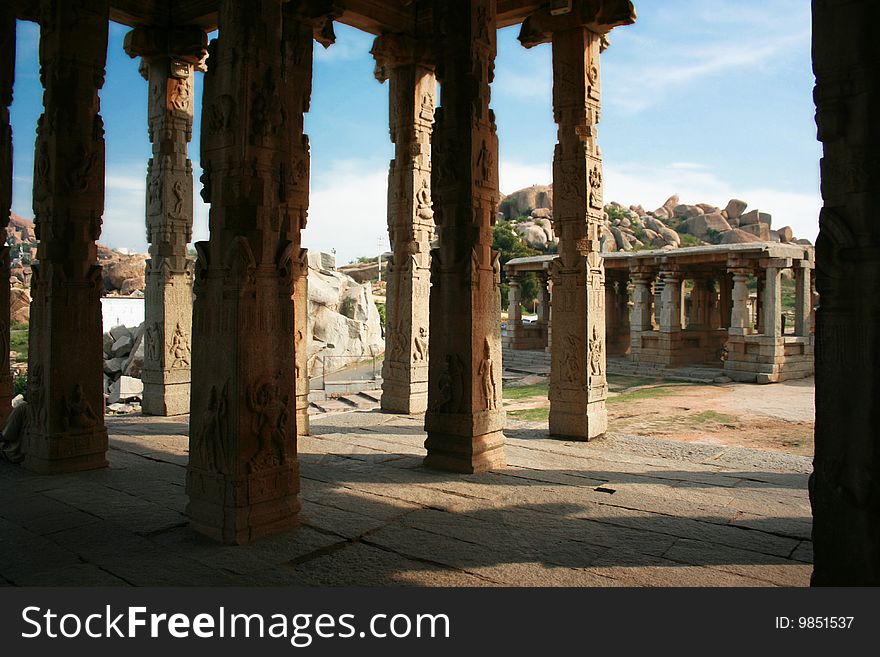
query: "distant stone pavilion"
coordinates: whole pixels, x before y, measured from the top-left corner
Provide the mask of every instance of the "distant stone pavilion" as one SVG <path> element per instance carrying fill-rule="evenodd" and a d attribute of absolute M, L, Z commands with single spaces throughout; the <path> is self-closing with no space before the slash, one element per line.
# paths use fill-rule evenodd
<path fill-rule="evenodd" d="M 694 247 L 605 254 L 605 327 L 607 356 L 628 356 L 632 362 L 670 367 L 689 365 L 717 365 L 732 379 L 745 382 L 770 383 L 813 375 L 813 289 L 811 284 L 814 255 L 812 247 L 797 244 L 749 243 L 739 245 Z M 540 349 L 552 352 L 554 336 L 551 273 L 556 256 L 538 256 L 510 260 L 505 267 L 508 279 L 510 308 L 505 346 L 515 350 Z M 529 271 L 538 276 L 538 321 L 528 325 L 522 321 L 520 278 Z M 786 324 L 781 305 L 781 277 L 787 270 L 795 281 L 795 321 Z M 747 284 L 753 276 L 757 290 L 753 299 Z M 566 376 L 566 372 L 551 372 L 551 380 Z M 690 281 L 690 292 L 685 295 L 685 283 Z"/>

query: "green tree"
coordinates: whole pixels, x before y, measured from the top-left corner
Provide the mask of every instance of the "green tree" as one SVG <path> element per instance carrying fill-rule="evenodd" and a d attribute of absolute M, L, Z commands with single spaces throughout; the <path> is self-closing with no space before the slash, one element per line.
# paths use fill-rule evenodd
<path fill-rule="evenodd" d="M 504 266 L 511 260 L 516 258 L 542 255 L 539 251 L 532 249 L 523 242 L 513 229 L 511 221 L 498 220 L 493 228 L 493 250 L 500 252 L 501 276 L 501 298 L 502 308 L 506 309 L 508 305 L 508 295 L 509 287 Z M 523 304 L 530 308 L 533 300 L 537 298 L 538 287 L 536 277 L 530 273 L 521 278 Z"/>

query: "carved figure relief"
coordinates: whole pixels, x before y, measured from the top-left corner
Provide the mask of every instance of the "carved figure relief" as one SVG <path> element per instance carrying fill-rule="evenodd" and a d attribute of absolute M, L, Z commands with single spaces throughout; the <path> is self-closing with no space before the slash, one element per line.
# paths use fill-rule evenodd
<path fill-rule="evenodd" d="M 602 209 L 603 207 L 602 172 L 598 164 L 591 169 L 589 174 L 590 194 L 590 204 L 592 208 Z"/>
<path fill-rule="evenodd" d="M 172 108 L 184 112 L 189 112 L 192 99 L 192 91 L 190 78 L 189 76 L 175 80 L 171 86 L 169 101 Z"/>
<path fill-rule="evenodd" d="M 302 329 L 297 329 L 295 332 L 294 345 L 295 352 L 295 356 L 297 360 L 301 353 L 302 346 L 304 335 Z M 301 370 L 299 363 L 295 361 L 294 367 L 295 371 L 295 378 L 298 379 L 300 378 Z"/>
<path fill-rule="evenodd" d="M 68 170 L 67 175 L 67 181 L 70 191 L 78 193 L 87 191 L 91 186 L 91 179 L 95 170 L 97 162 L 97 153 L 86 146 L 81 144 L 77 149 L 77 155 L 73 163 Z"/>
<path fill-rule="evenodd" d="M 417 213 L 418 218 L 428 221 L 432 220 L 434 216 L 432 205 L 429 183 L 427 179 L 422 179 L 421 185 L 416 193 Z"/>
<path fill-rule="evenodd" d="M 207 132 L 211 135 L 216 135 L 228 133 L 232 128 L 235 116 L 235 101 L 231 96 L 224 94 L 215 99 L 211 105 L 207 113 Z"/>
<path fill-rule="evenodd" d="M 420 108 L 420 118 L 428 122 L 432 122 L 434 118 L 435 101 L 433 96 L 430 92 L 426 92 L 422 96 Z"/>
<path fill-rule="evenodd" d="M 427 328 L 423 327 L 419 327 L 418 335 L 414 336 L 413 343 L 414 341 L 413 360 L 415 362 L 426 362 L 428 357 L 428 337 Z"/>
<path fill-rule="evenodd" d="M 156 172 L 150 179 L 148 183 L 148 189 L 147 210 L 149 214 L 157 214 L 161 212 L 162 188 L 162 181 L 161 176 Z"/>
<path fill-rule="evenodd" d="M 182 328 L 178 321 L 172 340 L 170 351 L 172 358 L 171 368 L 181 368 L 190 366 L 190 357 L 191 353 L 187 334 Z"/>
<path fill-rule="evenodd" d="M 196 434 L 194 449 L 198 461 L 207 469 L 222 473 L 226 473 L 226 437 L 228 406 L 228 390 L 229 384 L 228 379 L 220 393 L 218 393 L 217 387 L 212 385 L 210 392 L 208 404 L 202 414 L 201 423 Z"/>
<path fill-rule="evenodd" d="M 486 139 L 483 139 L 476 163 L 478 177 L 475 183 L 481 185 L 490 185 L 492 178 L 492 171 L 494 163 L 494 159 L 487 147 Z"/>
<path fill-rule="evenodd" d="M 174 218 L 181 219 L 184 217 L 184 204 L 186 193 L 185 183 L 179 179 L 174 182 L 172 189 L 172 192 L 174 196 L 174 206 L 172 214 Z"/>
<path fill-rule="evenodd" d="M 284 447 L 289 416 L 289 395 L 283 394 L 277 379 L 273 377 L 266 377 L 251 384 L 248 397 L 248 405 L 253 412 L 252 429 L 258 440 L 258 450 L 249 463 L 251 472 L 277 466 L 285 462 L 286 458 Z"/>
<path fill-rule="evenodd" d="M 27 394 L 28 410 L 30 417 L 33 426 L 43 430 L 47 429 L 46 424 L 46 412 L 44 401 L 44 393 L 42 377 L 43 368 L 42 364 L 38 363 L 30 369 L 27 387 Z"/>
<path fill-rule="evenodd" d="M 402 321 L 398 321 L 390 332 L 387 338 L 390 345 L 387 356 L 388 360 L 395 362 L 405 362 L 406 358 L 406 347 L 403 343 L 403 336 L 404 326 Z"/>
<path fill-rule="evenodd" d="M 252 143 L 260 141 L 271 134 L 276 134 L 284 122 L 284 114 L 277 92 L 273 71 L 270 67 L 267 71 L 261 88 L 253 88 L 253 98 L 250 115 L 251 123 L 251 139 Z"/>
<path fill-rule="evenodd" d="M 438 412 L 445 413 L 460 413 L 463 390 L 463 365 L 460 357 L 456 354 L 446 354 L 444 369 L 439 378 L 438 385 L 438 397 L 432 409 Z"/>
<path fill-rule="evenodd" d="M 154 322 L 146 328 L 144 344 L 145 344 L 145 352 L 146 362 L 155 363 L 162 367 L 160 344 L 160 330 L 157 322 Z"/>
<path fill-rule="evenodd" d="M 567 348 L 566 350 L 567 356 L 564 363 L 564 372 L 565 380 L 571 383 L 579 383 L 581 376 L 581 370 L 579 362 L 580 354 L 580 341 L 574 334 L 568 334 L 565 339 Z"/>
<path fill-rule="evenodd" d="M 81 384 L 75 384 L 73 390 L 69 396 L 65 401 L 65 406 L 66 414 L 64 418 L 65 422 L 65 430 L 70 429 L 90 429 L 97 423 L 98 419 L 88 401 L 84 396 Z"/>
<path fill-rule="evenodd" d="M 497 407 L 496 392 L 496 382 L 490 344 L 487 338 L 484 344 L 484 355 L 478 369 L 478 376 L 480 377 L 484 399 L 484 406 L 485 410 L 492 410 Z"/>
<path fill-rule="evenodd" d="M 589 344 L 590 356 L 589 354 L 590 370 L 590 374 L 597 377 L 603 375 L 603 345 L 596 326 L 594 325 Z"/>

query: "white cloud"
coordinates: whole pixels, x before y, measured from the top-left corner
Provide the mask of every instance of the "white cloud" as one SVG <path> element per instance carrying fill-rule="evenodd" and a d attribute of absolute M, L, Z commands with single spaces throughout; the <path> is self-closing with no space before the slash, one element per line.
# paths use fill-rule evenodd
<path fill-rule="evenodd" d="M 302 236 L 304 247 L 316 250 L 329 251 L 335 248 L 338 263 L 344 264 L 357 257 L 374 255 L 379 250 L 378 239 L 386 240 L 381 249 L 387 249 L 387 161 L 351 159 L 334 161 L 324 168 L 314 178 L 311 192 L 308 225 Z"/>
<path fill-rule="evenodd" d="M 534 185 L 548 185 L 552 179 L 552 167 L 551 163 L 541 164 L 526 164 L 509 160 L 502 160 L 499 165 L 500 187 L 501 191 L 506 194 Z"/>

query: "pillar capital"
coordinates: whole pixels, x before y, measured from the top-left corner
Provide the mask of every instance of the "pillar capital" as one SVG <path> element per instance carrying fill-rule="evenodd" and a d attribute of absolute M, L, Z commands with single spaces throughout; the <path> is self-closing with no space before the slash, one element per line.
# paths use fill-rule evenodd
<path fill-rule="evenodd" d="M 183 78 L 189 75 L 188 65 L 204 71 L 208 44 L 207 35 L 203 29 L 197 26 L 181 26 L 169 27 L 142 26 L 133 29 L 126 34 L 123 46 L 126 53 L 132 58 L 142 57 L 146 62 L 165 59 L 178 64 L 171 67 L 173 77 Z"/>
<path fill-rule="evenodd" d="M 403 34 L 386 33 L 379 36 L 375 39 L 370 53 L 374 58 L 376 62 L 374 73 L 377 80 L 384 82 L 388 80 L 393 69 L 409 65 L 419 65 L 433 70 L 434 64 L 433 54 L 427 40 L 419 39 Z"/>
<path fill-rule="evenodd" d="M 518 39 L 524 47 L 529 48 L 551 41 L 553 33 L 584 28 L 601 35 L 607 34 L 615 27 L 634 24 L 636 17 L 636 12 L 633 3 L 629 0 L 564 0 L 553 2 L 542 7 L 531 15 L 523 22 Z"/>

